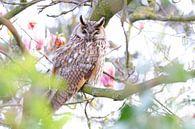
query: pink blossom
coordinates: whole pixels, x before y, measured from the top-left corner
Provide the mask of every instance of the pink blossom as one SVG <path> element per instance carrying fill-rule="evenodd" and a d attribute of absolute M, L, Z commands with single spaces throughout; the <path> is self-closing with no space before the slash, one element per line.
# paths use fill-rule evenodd
<path fill-rule="evenodd" d="M 113 87 L 115 83 L 114 79 L 113 79 L 115 76 L 115 68 L 113 64 L 109 62 L 106 62 L 103 68 L 104 73 L 103 74 L 100 78 L 100 82 L 103 86 L 108 87 L 114 88 Z"/>
<path fill-rule="evenodd" d="M 57 48 L 59 48 L 59 47 L 64 45 L 64 42 L 62 38 L 58 37 L 57 36 L 54 43 Z"/>
<path fill-rule="evenodd" d="M 30 20 L 24 21 L 23 26 L 24 26 L 23 37 L 22 39 L 27 50 L 29 50 L 33 54 L 34 52 L 43 50 L 44 45 L 47 44 L 47 39 L 46 41 L 47 36 L 46 32 L 47 33 L 49 32 L 45 31 L 45 26 L 40 23 L 37 20 L 31 19 Z"/>
<path fill-rule="evenodd" d="M 28 29 L 32 29 L 32 31 L 37 23 L 34 21 L 30 21 L 28 24 Z"/>
<path fill-rule="evenodd" d="M 46 47 L 45 45 L 45 52 L 48 54 L 53 52 L 57 49 L 65 44 L 65 38 L 61 36 L 55 35 L 51 33 L 50 34 L 50 40 L 47 45 Z"/>
<path fill-rule="evenodd" d="M 31 41 L 29 39 L 23 38 L 23 42 L 26 49 L 29 50 L 31 49 Z"/>
<path fill-rule="evenodd" d="M 144 22 L 140 22 L 139 27 L 140 30 L 143 30 L 144 28 Z"/>
<path fill-rule="evenodd" d="M 36 42 L 36 50 L 41 50 L 43 48 L 43 44 L 44 44 L 43 40 L 40 40 Z"/>
<path fill-rule="evenodd" d="M 4 5 L 0 5 L 0 16 L 4 16 L 7 12 L 7 9 L 6 11 L 5 7 L 2 6 Z"/>

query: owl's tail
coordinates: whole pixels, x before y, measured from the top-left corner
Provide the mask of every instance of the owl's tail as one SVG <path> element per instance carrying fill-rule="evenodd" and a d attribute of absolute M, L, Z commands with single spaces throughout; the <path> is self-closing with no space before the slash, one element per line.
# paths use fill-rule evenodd
<path fill-rule="evenodd" d="M 81 89 L 88 80 L 91 75 L 93 72 L 92 70 L 88 70 L 90 69 L 87 67 L 88 69 L 87 70 L 83 68 L 77 68 L 77 67 L 74 69 L 70 69 L 73 70 L 68 72 L 70 73 L 63 77 L 65 78 L 64 79 L 66 80 L 67 84 L 67 89 L 61 90 L 57 90 L 52 96 L 50 100 L 51 105 L 54 111 L 58 110 L 62 105 L 64 105 L 67 100 L 68 100 Z M 91 69 L 91 67 L 89 68 Z"/>
<path fill-rule="evenodd" d="M 69 100 L 76 92 L 75 90 L 68 90 L 70 89 L 62 91 L 58 91 L 54 93 L 52 93 L 54 94 L 50 96 L 52 96 L 50 100 L 51 104 L 52 107 L 54 111 L 57 111 L 61 106 L 65 104 L 65 102 Z"/>

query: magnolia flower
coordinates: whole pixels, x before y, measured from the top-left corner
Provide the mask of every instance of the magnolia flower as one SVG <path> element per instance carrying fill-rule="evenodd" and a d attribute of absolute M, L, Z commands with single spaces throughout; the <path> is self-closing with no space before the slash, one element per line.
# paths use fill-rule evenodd
<path fill-rule="evenodd" d="M 48 56 L 48 54 L 52 54 L 55 50 L 64 45 L 66 41 L 65 37 L 63 37 L 59 35 L 55 35 L 51 33 L 50 34 L 50 39 L 48 43 L 45 47 L 44 51 Z"/>
<path fill-rule="evenodd" d="M 140 30 L 143 30 L 144 28 L 145 23 L 144 22 L 140 22 L 139 27 Z"/>
<path fill-rule="evenodd" d="M 31 19 L 32 20 L 28 20 L 26 24 L 25 22 L 23 26 L 24 31 L 23 34 L 23 39 L 22 37 L 25 46 L 27 50 L 34 54 L 35 53 L 38 51 L 42 51 L 44 53 L 48 54 L 53 53 L 56 49 L 65 44 L 65 38 L 59 35 L 57 35 L 50 33 L 49 29 L 48 29 L 42 24 L 37 20 Z"/>
<path fill-rule="evenodd" d="M 24 33 L 22 39 L 27 50 L 30 50 L 28 51 L 33 52 L 35 50 L 41 50 L 43 48 L 44 42 L 45 41 L 46 41 L 45 37 L 46 33 L 45 35 L 46 31 L 45 33 L 45 27 L 42 26 L 38 24 L 38 22 L 33 20 L 29 20 L 28 22 L 23 25 Z"/>
<path fill-rule="evenodd" d="M 34 54 L 38 56 L 40 50 L 43 54 L 45 51 L 45 46 L 49 45 L 51 40 L 52 40 L 50 30 L 45 27 L 42 23 L 35 19 L 29 19 L 31 20 L 23 21 L 23 23 L 19 22 L 18 23 L 22 28 L 22 40 L 24 44 L 24 45 L 28 51 L 32 54 Z M 20 25 L 21 24 L 23 25 Z"/>
<path fill-rule="evenodd" d="M 100 78 L 100 84 L 104 86 L 104 87 L 108 87 L 113 88 L 113 87 L 115 84 L 115 79 L 114 81 L 115 73 L 115 68 L 113 64 L 109 62 L 105 62 L 104 67 L 103 65 L 103 70 L 104 72 Z"/>
<path fill-rule="evenodd" d="M 4 7 L 2 6 L 4 5 L 0 5 L 0 16 L 4 16 L 7 12 L 6 8 Z"/>
<path fill-rule="evenodd" d="M 43 48 L 44 42 L 41 38 L 40 40 L 37 40 L 36 45 L 36 50 L 41 50 Z"/>
<path fill-rule="evenodd" d="M 28 29 L 32 29 L 33 30 L 34 29 L 36 24 L 38 24 L 34 21 L 30 21 L 28 24 Z"/>

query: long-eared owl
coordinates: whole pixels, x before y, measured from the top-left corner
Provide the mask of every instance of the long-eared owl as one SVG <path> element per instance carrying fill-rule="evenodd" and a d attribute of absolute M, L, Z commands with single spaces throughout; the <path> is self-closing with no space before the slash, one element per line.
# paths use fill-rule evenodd
<path fill-rule="evenodd" d="M 81 15 L 80 17 L 80 22 L 74 29 L 67 44 L 64 46 L 56 50 L 55 55 L 53 59 L 53 68 L 52 72 L 56 75 L 67 81 L 67 85 L 68 85 L 67 89 L 63 91 L 59 90 L 55 93 L 51 100 L 51 104 L 54 110 L 58 109 L 78 91 L 79 91 L 84 84 L 88 83 L 93 84 L 97 82 L 98 78 L 102 72 L 102 65 L 103 65 L 106 52 L 107 43 L 105 37 L 105 33 L 104 28 L 105 18 L 102 17 L 100 20 L 96 21 L 91 21 L 83 19 Z"/>

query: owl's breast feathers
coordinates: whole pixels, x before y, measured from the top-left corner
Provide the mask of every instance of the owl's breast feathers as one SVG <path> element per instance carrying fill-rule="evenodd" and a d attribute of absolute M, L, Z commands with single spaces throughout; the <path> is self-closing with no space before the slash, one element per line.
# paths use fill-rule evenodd
<path fill-rule="evenodd" d="M 94 42 L 86 42 L 82 40 L 81 41 L 77 43 L 71 44 L 70 43 L 63 47 L 58 49 L 54 58 L 53 59 L 54 62 L 53 73 L 59 76 L 63 79 L 67 81 L 68 86 L 66 91 L 57 91 L 54 96 L 51 100 L 52 107 L 56 110 L 60 107 L 68 100 L 79 90 L 80 90 L 83 85 L 90 80 L 95 80 L 101 70 L 101 67 L 104 59 L 106 42 L 105 40 L 101 40 Z"/>

